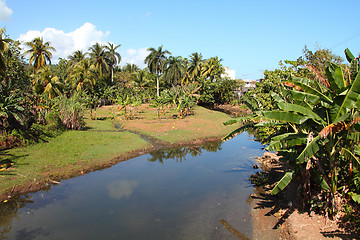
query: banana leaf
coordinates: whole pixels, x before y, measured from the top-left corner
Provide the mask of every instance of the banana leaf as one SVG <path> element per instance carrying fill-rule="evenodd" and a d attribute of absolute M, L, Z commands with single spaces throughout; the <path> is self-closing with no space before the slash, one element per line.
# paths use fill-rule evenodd
<path fill-rule="evenodd" d="M 346 48 L 345 51 L 346 59 L 347 59 L 350 64 L 355 58 L 354 56 L 348 48 Z"/>
<path fill-rule="evenodd" d="M 300 124 L 304 123 L 308 118 L 305 116 L 301 115 L 297 113 L 281 111 L 277 110 L 272 110 L 274 111 L 268 111 L 263 113 L 263 116 L 268 119 L 286 122 L 288 122 Z"/>
<path fill-rule="evenodd" d="M 320 98 L 319 96 L 312 94 L 298 91 L 294 90 L 287 90 L 292 96 L 295 100 L 301 101 L 305 101 L 311 104 L 311 105 L 315 105 L 319 102 Z"/>
<path fill-rule="evenodd" d="M 298 164 L 302 164 L 306 159 L 307 158 L 309 158 L 315 155 L 319 150 L 319 146 L 317 142 L 320 138 L 319 134 L 317 137 L 313 138 L 313 139 L 304 149 L 297 158 L 297 162 Z"/>
<path fill-rule="evenodd" d="M 341 67 L 333 63 L 329 62 L 328 65 L 329 65 L 327 69 L 326 70 L 326 75 L 330 84 L 331 91 L 332 90 L 338 92 L 343 89 L 346 85 L 345 81 Z"/>
<path fill-rule="evenodd" d="M 290 112 L 290 111 L 300 113 L 308 117 L 309 118 L 319 122 L 322 124 L 326 124 L 326 123 L 323 119 L 310 109 L 306 107 L 301 106 L 296 104 L 282 102 L 277 104 L 279 105 L 279 106 L 282 110 Z"/>
<path fill-rule="evenodd" d="M 334 119 L 332 120 L 336 121 L 336 120 L 347 112 L 347 109 L 352 108 L 356 105 L 357 100 L 360 94 L 360 74 L 357 74 L 356 78 L 355 79 L 348 90 L 336 114 Z"/>
<path fill-rule="evenodd" d="M 317 89 L 310 84 L 310 80 L 304 78 L 296 77 L 292 77 L 291 80 L 294 83 L 299 86 L 306 92 L 317 96 L 321 98 L 320 99 L 330 104 L 332 103 L 332 100 L 327 96 Z M 320 86 L 318 85 L 317 85 L 318 87 Z"/>
<path fill-rule="evenodd" d="M 272 195 L 276 195 L 277 193 L 281 191 L 291 182 L 293 175 L 294 172 L 286 172 L 285 174 L 275 186 L 272 190 L 271 193 Z"/>
<path fill-rule="evenodd" d="M 360 162 L 359 158 L 355 156 L 352 152 L 345 148 L 342 148 L 341 153 L 341 155 L 345 157 L 345 158 L 353 161 L 353 163 L 354 163 L 358 166 L 360 166 Z"/>
<path fill-rule="evenodd" d="M 252 123 L 245 125 L 233 131 L 224 137 L 223 136 L 222 141 L 225 141 L 233 137 L 237 134 L 240 133 L 248 128 L 252 127 L 255 125 Z"/>

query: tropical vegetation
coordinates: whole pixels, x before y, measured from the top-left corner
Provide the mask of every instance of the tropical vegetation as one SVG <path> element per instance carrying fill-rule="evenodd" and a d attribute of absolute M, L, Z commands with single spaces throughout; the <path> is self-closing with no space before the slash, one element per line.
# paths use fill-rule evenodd
<path fill-rule="evenodd" d="M 259 84 L 258 88 L 245 96 L 244 101 L 252 109 L 253 115 L 226 122 L 228 124 L 238 121 L 242 122 L 243 126 L 232 133 L 228 137 L 249 127 L 256 127 L 268 150 L 276 152 L 283 157 L 283 160 L 292 166 L 272 189 L 271 194 L 277 194 L 295 179 L 299 181 L 300 197 L 303 202 L 303 210 L 316 210 L 333 216 L 346 208 L 352 217 L 359 213 L 360 195 L 359 181 L 360 177 L 360 124 L 359 110 L 360 106 L 360 90 L 359 57 L 355 58 L 348 48 L 344 51 L 349 64 L 341 64 L 339 57 L 334 57 L 329 50 L 319 50 L 314 53 L 305 48 L 304 52 L 305 57 L 294 61 L 286 61 L 289 66 L 282 65 L 280 69 L 267 72 L 263 83 Z M 250 98 L 251 94 L 256 94 L 256 98 Z"/>

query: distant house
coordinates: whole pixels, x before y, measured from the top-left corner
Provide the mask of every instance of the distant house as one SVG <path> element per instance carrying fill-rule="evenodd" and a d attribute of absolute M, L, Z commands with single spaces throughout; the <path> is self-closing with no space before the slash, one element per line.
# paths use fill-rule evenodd
<path fill-rule="evenodd" d="M 236 78 L 236 72 L 235 70 L 231 70 L 229 67 L 225 67 L 225 74 L 222 75 L 222 77 L 228 77 L 233 80 L 237 79 Z"/>
<path fill-rule="evenodd" d="M 251 89 L 256 89 L 256 83 L 260 81 L 258 80 L 253 80 L 247 79 L 243 79 L 243 80 L 245 83 L 245 85 L 237 89 L 235 89 L 234 94 L 235 94 L 235 98 L 239 98 L 244 95 L 244 93 L 250 90 Z"/>

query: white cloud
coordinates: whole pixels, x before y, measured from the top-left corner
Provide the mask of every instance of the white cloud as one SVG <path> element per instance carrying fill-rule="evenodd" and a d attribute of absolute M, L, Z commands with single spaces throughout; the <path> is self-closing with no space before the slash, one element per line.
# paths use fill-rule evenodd
<path fill-rule="evenodd" d="M 112 199 L 120 200 L 120 199 L 125 197 L 126 198 L 132 195 L 134 188 L 138 186 L 138 182 L 137 181 L 121 180 L 117 180 L 119 181 L 115 181 L 108 184 L 107 188 L 109 197 L 114 198 Z"/>
<path fill-rule="evenodd" d="M 147 57 L 149 53 L 147 50 L 147 48 L 141 48 L 137 49 L 128 49 L 124 52 L 126 53 L 121 54 L 122 58 L 121 65 L 125 65 L 126 63 L 135 64 L 139 66 L 140 68 L 144 68 L 146 66 L 144 62 L 145 58 Z"/>
<path fill-rule="evenodd" d="M 98 42 L 105 45 L 107 37 L 110 33 L 109 31 L 105 32 L 96 29 L 96 26 L 90 23 L 84 23 L 83 25 L 71 32 L 67 32 L 53 28 L 46 28 L 42 31 L 35 30 L 31 30 L 25 33 L 26 34 L 21 34 L 18 40 L 25 42 L 28 42 L 32 40 L 37 37 L 43 37 L 44 41 L 50 42 L 50 45 L 56 49 L 56 52 L 53 52 L 52 63 L 57 63 L 59 57 L 66 58 L 70 55 L 77 50 L 82 50 L 87 53 L 89 47 L 91 47 L 94 43 Z M 149 53 L 146 48 L 132 49 L 119 50 L 122 57 L 121 66 L 125 65 L 126 63 L 135 64 L 142 68 L 146 67 L 144 61 Z"/>
<path fill-rule="evenodd" d="M 7 8 L 6 1 L 4 0 L 0 0 L 0 21 L 9 21 L 11 16 L 13 12 L 8 6 Z"/>
<path fill-rule="evenodd" d="M 30 41 L 37 37 L 43 37 L 44 41 L 48 41 L 56 50 L 53 54 L 53 62 L 57 62 L 58 57 L 66 58 L 76 50 L 80 50 L 87 51 L 90 46 L 97 42 L 102 43 L 106 43 L 105 38 L 106 39 L 110 32 L 108 31 L 105 33 L 96 29 L 96 26 L 90 23 L 84 23 L 83 25 L 71 32 L 66 33 L 62 30 L 60 30 L 53 28 L 45 28 L 42 32 L 38 31 L 29 31 L 25 34 L 21 34 L 18 40 L 26 42 Z"/>

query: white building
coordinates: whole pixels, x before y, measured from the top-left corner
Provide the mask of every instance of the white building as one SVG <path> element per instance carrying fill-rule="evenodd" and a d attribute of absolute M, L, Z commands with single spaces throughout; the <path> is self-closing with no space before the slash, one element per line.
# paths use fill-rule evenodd
<path fill-rule="evenodd" d="M 234 80 L 236 79 L 235 75 L 236 71 L 235 70 L 231 70 L 229 67 L 225 67 L 225 74 L 223 74 L 227 77 L 230 77 L 230 79 Z"/>

